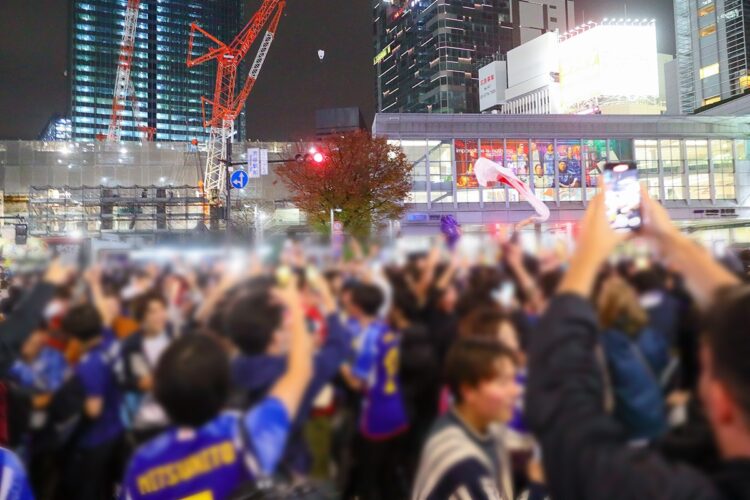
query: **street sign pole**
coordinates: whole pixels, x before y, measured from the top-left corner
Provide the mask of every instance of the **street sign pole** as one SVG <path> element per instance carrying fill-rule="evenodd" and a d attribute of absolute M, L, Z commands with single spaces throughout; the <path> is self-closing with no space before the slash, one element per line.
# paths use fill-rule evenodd
<path fill-rule="evenodd" d="M 226 162 L 225 166 L 226 170 L 226 196 L 225 219 L 225 230 L 228 238 L 232 229 L 230 229 L 231 223 L 231 192 L 232 188 L 231 184 L 230 173 L 232 162 L 232 139 L 227 137 L 226 154 Z"/>

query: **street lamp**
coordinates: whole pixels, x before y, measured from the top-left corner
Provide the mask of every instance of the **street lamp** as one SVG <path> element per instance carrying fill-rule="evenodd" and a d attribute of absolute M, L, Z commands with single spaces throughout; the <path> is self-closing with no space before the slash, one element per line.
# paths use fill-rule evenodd
<path fill-rule="evenodd" d="M 331 208 L 330 211 L 331 233 L 331 244 L 333 247 L 335 240 L 334 242 L 335 235 L 334 231 L 335 217 L 335 213 L 340 213 L 344 210 L 340 208 Z"/>

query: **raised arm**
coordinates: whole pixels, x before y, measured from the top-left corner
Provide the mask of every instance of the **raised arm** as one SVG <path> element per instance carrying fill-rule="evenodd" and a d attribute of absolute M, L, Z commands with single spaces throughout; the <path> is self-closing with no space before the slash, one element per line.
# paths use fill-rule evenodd
<path fill-rule="evenodd" d="M 656 498 L 667 499 L 716 498 L 712 487 L 704 476 L 688 468 L 668 464 L 658 453 L 628 447 L 626 430 L 604 409 L 602 372 L 594 354 L 598 343 L 598 326 L 595 312 L 589 300 L 595 278 L 602 264 L 623 238 L 612 230 L 606 220 L 602 195 L 593 201 L 582 222 L 582 232 L 578 247 L 558 292 L 531 339 L 526 408 L 527 420 L 541 443 L 550 493 L 553 498 L 574 498 L 578 500 L 621 500 Z"/>
<path fill-rule="evenodd" d="M 646 220 L 645 231 L 659 246 L 663 257 L 667 259 L 672 266 L 684 276 L 689 290 L 700 307 L 705 308 L 709 306 L 717 291 L 722 288 L 740 283 L 739 279 L 713 258 L 708 251 L 681 233 L 672 223 L 666 210 L 657 202 L 651 199 L 644 189 L 642 197 L 644 213 Z"/>
<path fill-rule="evenodd" d="M 0 375 L 6 374 L 19 354 L 22 345 L 37 326 L 43 317 L 44 309 L 52 298 L 56 287 L 65 284 L 71 274 L 71 270 L 60 263 L 59 259 L 55 259 L 50 264 L 43 278 L 8 316 L 4 322 L 0 324 Z"/>
<path fill-rule="evenodd" d="M 285 407 L 291 419 L 295 417 L 301 401 L 306 390 L 312 374 L 312 367 L 313 337 L 308 333 L 305 321 L 305 315 L 295 280 L 283 289 L 276 289 L 273 296 L 283 304 L 289 317 L 289 321 L 291 337 L 289 342 L 290 348 L 288 356 L 287 370 L 277 382 L 270 391 L 270 395 L 280 401 Z"/>

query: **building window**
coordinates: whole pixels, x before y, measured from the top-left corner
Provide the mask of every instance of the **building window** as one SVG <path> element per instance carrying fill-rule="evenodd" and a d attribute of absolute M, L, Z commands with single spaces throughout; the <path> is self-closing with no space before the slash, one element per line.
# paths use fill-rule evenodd
<path fill-rule="evenodd" d="M 713 164 L 713 174 L 715 189 L 715 196 L 717 200 L 732 200 L 736 199 L 735 183 L 735 172 L 732 140 L 712 140 L 710 145 L 711 147 L 711 156 Z"/>
<path fill-rule="evenodd" d="M 708 141 L 704 140 L 686 140 L 686 158 L 689 177 L 690 199 L 697 200 L 710 200 L 710 183 L 708 163 Z"/>
<path fill-rule="evenodd" d="M 699 17 L 703 17 L 712 13 L 715 12 L 715 4 L 711 3 L 711 4 L 706 6 L 699 9 L 698 13 Z"/>
<path fill-rule="evenodd" d="M 510 169 L 523 183 L 529 184 L 529 140 L 520 140 L 510 139 L 506 141 L 505 162 L 505 167 Z M 517 202 L 521 201 L 518 191 L 509 188 L 509 201 L 513 202 Z"/>
<path fill-rule="evenodd" d="M 533 176 L 534 191 L 537 197 L 544 201 L 555 201 L 555 196 L 554 187 L 555 171 L 556 165 L 553 139 L 532 139 L 532 145 L 531 164 Z"/>
<path fill-rule="evenodd" d="M 583 150 L 584 170 L 587 189 L 587 199 L 590 201 L 601 188 L 601 173 L 607 157 L 607 141 L 604 139 L 596 139 L 592 140 L 583 140 Z"/>
<path fill-rule="evenodd" d="M 550 17 L 550 21 L 556 23 L 558 22 L 558 19 L 555 17 Z"/>
<path fill-rule="evenodd" d="M 400 142 L 400 146 L 413 166 L 411 174 L 412 178 L 412 195 L 410 201 L 413 203 L 426 203 L 427 179 L 427 141 L 421 140 L 406 140 Z M 398 140 L 392 143 L 398 145 Z M 417 193 L 425 193 L 423 196 Z M 417 201 L 424 199 L 424 201 Z"/>
<path fill-rule="evenodd" d="M 628 139 L 622 140 L 609 140 L 609 161 L 613 162 L 633 160 L 633 141 Z"/>
<path fill-rule="evenodd" d="M 500 140 L 481 140 L 481 156 L 490 160 L 502 166 L 504 165 L 504 158 L 505 154 L 504 147 L 504 142 L 501 138 Z M 488 203 L 505 202 L 507 198 L 505 185 L 499 182 L 490 182 L 483 192 L 483 198 L 484 202 Z"/>
<path fill-rule="evenodd" d="M 700 69 L 700 78 L 703 79 L 719 74 L 719 63 L 715 63 L 704 67 Z"/>
<path fill-rule="evenodd" d="M 716 33 L 716 25 L 715 23 L 701 29 L 700 30 L 700 37 L 706 37 Z"/>
<path fill-rule="evenodd" d="M 685 200 L 684 187 L 684 167 L 682 159 L 681 145 L 679 140 L 661 140 L 660 145 L 663 168 L 663 180 L 665 192 L 665 198 L 668 200 Z"/>
<path fill-rule="evenodd" d="M 650 197 L 654 199 L 660 199 L 658 152 L 658 142 L 655 140 L 634 140 L 635 150 L 635 158 L 638 163 L 638 171 L 639 179 L 646 181 L 647 186 Z"/>
<path fill-rule="evenodd" d="M 575 140 L 558 140 L 557 147 L 557 157 L 558 181 L 560 201 L 582 201 L 582 166 L 581 145 L 579 141 Z"/>
<path fill-rule="evenodd" d="M 703 100 L 703 104 L 704 106 L 716 103 L 722 100 L 720 96 L 712 96 L 714 97 L 707 98 Z"/>
<path fill-rule="evenodd" d="M 457 202 L 462 203 L 472 202 L 479 203 L 479 185 L 475 175 L 474 168 L 475 163 L 478 158 L 478 139 L 455 139 L 455 151 L 457 178 Z"/>

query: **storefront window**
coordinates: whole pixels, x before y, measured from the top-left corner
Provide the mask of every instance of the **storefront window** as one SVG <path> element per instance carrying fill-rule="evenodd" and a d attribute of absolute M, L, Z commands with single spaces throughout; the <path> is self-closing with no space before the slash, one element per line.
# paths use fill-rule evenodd
<path fill-rule="evenodd" d="M 477 179 L 475 175 L 474 168 L 475 163 L 478 158 L 478 139 L 455 139 L 455 152 L 457 175 L 457 202 L 462 203 L 479 203 L 480 199 Z"/>
<path fill-rule="evenodd" d="M 453 184 L 452 161 L 452 149 L 450 140 L 443 141 L 430 141 L 428 146 L 429 152 L 430 188 L 430 201 L 433 203 L 453 203 Z"/>
<path fill-rule="evenodd" d="M 750 140 L 744 140 L 740 139 L 735 141 L 736 155 L 737 160 L 742 160 L 742 161 L 750 159 L 747 155 L 750 155 Z"/>
<path fill-rule="evenodd" d="M 704 140 L 686 140 L 686 157 L 689 179 L 690 199 L 697 200 L 710 200 L 710 181 L 708 163 L 708 141 Z"/>
<path fill-rule="evenodd" d="M 481 140 L 481 156 L 499 164 L 503 167 L 504 155 L 504 141 L 500 139 L 498 140 Z M 483 199 L 485 203 L 506 202 L 506 188 L 505 184 L 498 182 L 490 182 L 487 187 L 483 190 Z"/>
<path fill-rule="evenodd" d="M 586 185 L 587 187 L 587 199 L 590 201 L 601 188 L 601 178 L 600 176 L 607 158 L 607 141 L 603 139 L 596 139 L 592 140 L 583 140 L 583 156 Z"/>
<path fill-rule="evenodd" d="M 717 200 L 732 200 L 736 199 L 733 150 L 731 140 L 712 140 L 710 144 L 713 166 L 715 190 L 715 196 Z"/>
<path fill-rule="evenodd" d="M 555 159 L 554 144 L 552 139 L 533 139 L 532 144 L 531 164 L 533 176 L 534 191 L 537 197 L 544 201 L 555 201 L 554 187 L 555 171 L 556 166 Z"/>
<path fill-rule="evenodd" d="M 421 140 L 405 140 L 400 142 L 400 146 L 413 166 L 411 174 L 412 178 L 412 191 L 409 202 L 413 203 L 427 203 L 427 141 Z M 393 141 L 395 144 L 399 141 Z"/>
<path fill-rule="evenodd" d="M 684 181 L 684 168 L 680 140 L 661 140 L 660 144 L 663 167 L 663 180 L 666 200 L 685 200 Z"/>
<path fill-rule="evenodd" d="M 622 161 L 633 160 L 633 141 L 629 139 L 619 140 L 621 139 L 611 139 L 609 142 L 609 161 L 613 162 Z"/>
<path fill-rule="evenodd" d="M 575 140 L 557 140 L 557 160 L 559 191 L 560 201 L 582 201 L 582 164 L 581 145 L 579 141 Z"/>
<path fill-rule="evenodd" d="M 506 140 L 505 163 L 505 167 L 510 169 L 520 180 L 528 185 L 530 181 L 529 178 L 529 141 L 525 139 L 521 140 L 511 139 Z M 521 201 L 519 193 L 515 189 L 509 188 L 509 201 L 513 202 L 517 202 Z"/>
<path fill-rule="evenodd" d="M 638 165 L 638 175 L 641 182 L 646 184 L 649 194 L 652 199 L 660 199 L 659 180 L 658 143 L 656 140 L 635 140 L 635 159 Z"/>

